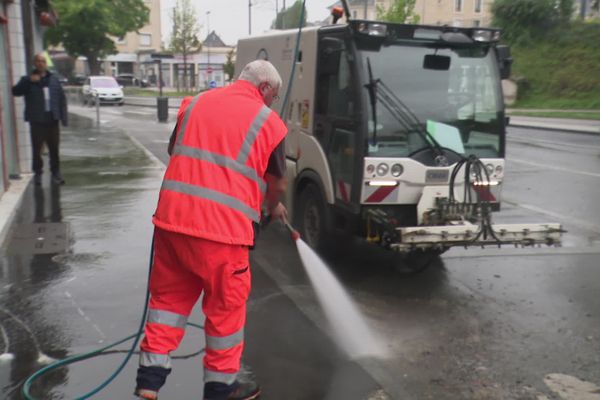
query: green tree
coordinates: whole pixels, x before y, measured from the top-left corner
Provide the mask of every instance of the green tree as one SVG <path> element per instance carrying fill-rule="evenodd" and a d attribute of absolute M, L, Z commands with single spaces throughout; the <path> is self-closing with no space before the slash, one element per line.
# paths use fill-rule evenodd
<path fill-rule="evenodd" d="M 126 33 L 138 30 L 148 22 L 150 12 L 142 0 L 53 0 L 52 4 L 60 17 L 58 25 L 49 29 L 44 36 L 47 44 L 58 45 L 62 44 L 68 54 L 74 57 L 83 56 L 87 58 L 91 73 L 100 74 L 100 60 L 111 54 L 115 54 L 117 50 L 112 37 L 123 37 Z"/>
<path fill-rule="evenodd" d="M 388 9 L 385 8 L 377 4 L 377 16 L 379 20 L 383 21 L 401 23 L 405 23 L 418 24 L 420 20 L 420 16 L 414 13 L 414 11 L 416 0 L 394 0 Z"/>
<path fill-rule="evenodd" d="M 228 75 L 228 79 L 226 79 L 230 82 L 233 80 L 235 72 L 235 65 L 233 61 L 234 52 L 233 48 L 227 55 L 226 63 L 223 66 L 224 72 Z"/>
<path fill-rule="evenodd" d="M 175 53 L 183 55 L 184 73 L 184 89 L 188 90 L 188 84 L 187 73 L 188 75 L 187 60 L 189 55 L 200 52 L 202 48 L 202 44 L 198 38 L 199 31 L 199 27 L 197 23 L 197 16 L 194 8 L 193 8 L 190 0 L 177 0 L 176 6 L 173 10 L 173 25 L 170 42 L 169 50 Z"/>
<path fill-rule="evenodd" d="M 493 25 L 502 28 L 504 38 L 511 43 L 516 44 L 526 44 L 546 35 L 556 28 L 563 26 L 570 21 L 574 9 L 573 0 L 495 0 L 492 5 Z"/>
<path fill-rule="evenodd" d="M 302 11 L 303 2 L 300 0 L 296 0 L 296 2 L 290 7 L 279 12 L 275 20 L 272 25 L 272 28 L 277 29 L 289 29 L 298 28 L 299 26 L 298 22 L 299 22 Z M 306 13 L 306 7 L 304 10 L 302 21 L 302 27 L 306 26 L 306 20 L 307 22 Z"/>

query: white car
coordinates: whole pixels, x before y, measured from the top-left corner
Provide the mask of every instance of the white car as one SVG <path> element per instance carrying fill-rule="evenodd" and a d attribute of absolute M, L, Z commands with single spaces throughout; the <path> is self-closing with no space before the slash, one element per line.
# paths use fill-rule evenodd
<path fill-rule="evenodd" d="M 95 104 L 97 98 L 101 104 L 103 103 L 107 104 L 111 103 L 114 104 L 123 105 L 124 101 L 124 96 L 122 88 L 113 76 L 89 76 L 82 87 L 82 98 L 83 104 Z"/>

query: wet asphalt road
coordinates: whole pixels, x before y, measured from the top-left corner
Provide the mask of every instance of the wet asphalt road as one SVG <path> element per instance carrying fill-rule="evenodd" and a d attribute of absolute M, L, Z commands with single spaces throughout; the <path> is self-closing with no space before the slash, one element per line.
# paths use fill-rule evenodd
<path fill-rule="evenodd" d="M 531 399 L 560 398 L 543 380 L 549 374 L 557 373 L 600 384 L 600 262 L 600 215 L 595 204 L 600 197 L 600 136 L 511 129 L 507 149 L 507 173 L 503 209 L 494 219 L 498 222 L 562 222 L 568 230 L 563 248 L 451 250 L 420 275 L 405 275 L 398 271 L 396 256 L 349 238 L 340 238 L 343 248 L 333 249 L 327 260 L 389 349 L 388 359 L 349 361 L 337 348 L 292 244 L 283 228 L 275 224 L 264 231 L 253 257 L 253 291 L 249 305 L 246 360 L 265 387 L 264 399 Z M 173 125 L 153 123 L 153 109 L 102 107 L 103 128 L 97 131 L 89 121 L 79 118 L 72 130 L 63 133 L 62 154 L 67 185 L 58 189 L 47 184 L 40 190 L 29 189 L 14 239 L 1 258 L 0 322 L 14 360 L 0 364 L 0 380 L 5 398 L 19 399 L 18 388 L 24 378 L 37 368 L 38 352 L 56 358 L 94 349 L 137 331 L 146 279 L 152 215 L 162 170 L 121 132 L 121 128 L 166 163 L 165 145 Z M 40 398 L 72 398 L 94 387 L 117 366 L 123 355 L 117 352 L 50 375 L 34 387 Z M 162 397 L 168 399 L 201 398 L 200 358 L 191 356 L 202 348 L 202 331 L 190 329 Z M 133 360 L 112 385 L 95 398 L 110 399 L 129 398 L 135 371 Z M 77 114 L 95 116 L 90 109 L 72 107 Z M 43 222 L 44 236 L 38 233 Z"/>

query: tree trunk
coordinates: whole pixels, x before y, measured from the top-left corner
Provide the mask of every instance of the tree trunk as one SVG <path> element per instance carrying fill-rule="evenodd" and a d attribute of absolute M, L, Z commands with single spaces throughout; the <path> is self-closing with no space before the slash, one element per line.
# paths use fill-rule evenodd
<path fill-rule="evenodd" d="M 185 91 L 189 91 L 188 87 L 187 74 L 188 76 L 187 59 L 187 54 L 184 50 L 183 56 L 184 72 L 183 78 L 184 82 L 184 89 Z"/>
<path fill-rule="evenodd" d="M 96 53 L 88 53 L 83 55 L 87 58 L 88 64 L 90 71 L 90 75 L 100 75 L 101 73 L 101 61 L 98 60 L 98 57 Z"/>

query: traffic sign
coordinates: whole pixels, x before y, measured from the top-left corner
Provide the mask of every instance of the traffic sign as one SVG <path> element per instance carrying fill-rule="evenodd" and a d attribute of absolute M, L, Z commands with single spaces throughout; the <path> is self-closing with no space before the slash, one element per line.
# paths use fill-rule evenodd
<path fill-rule="evenodd" d="M 215 80 L 211 80 L 209 83 L 209 88 L 216 88 L 217 86 L 217 84 Z"/>
<path fill-rule="evenodd" d="M 207 69 L 207 73 L 210 74 L 212 74 L 213 70 L 212 67 L 208 67 Z"/>

